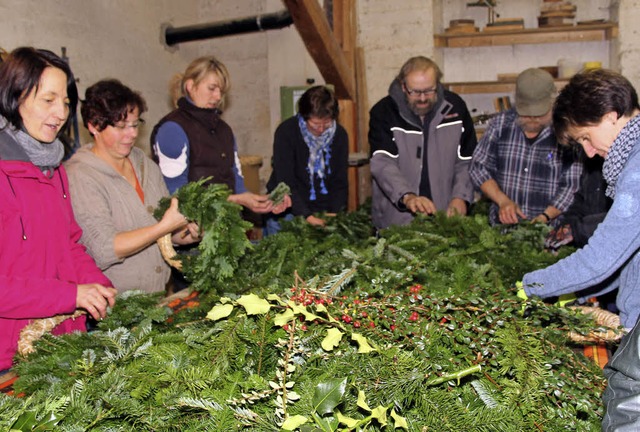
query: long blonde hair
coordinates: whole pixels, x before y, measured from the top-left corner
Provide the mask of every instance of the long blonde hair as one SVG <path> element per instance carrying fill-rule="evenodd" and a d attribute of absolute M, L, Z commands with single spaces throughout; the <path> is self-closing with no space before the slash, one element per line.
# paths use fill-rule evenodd
<path fill-rule="evenodd" d="M 223 109 L 226 95 L 230 88 L 230 80 L 228 71 L 225 65 L 213 56 L 203 56 L 194 60 L 189 64 L 184 73 L 174 75 L 170 81 L 170 94 L 175 107 L 179 98 L 188 95 L 185 83 L 189 80 L 193 80 L 194 84 L 197 85 L 205 78 L 208 73 L 212 72 L 217 76 L 220 82 L 220 89 L 222 96 L 218 108 Z"/>

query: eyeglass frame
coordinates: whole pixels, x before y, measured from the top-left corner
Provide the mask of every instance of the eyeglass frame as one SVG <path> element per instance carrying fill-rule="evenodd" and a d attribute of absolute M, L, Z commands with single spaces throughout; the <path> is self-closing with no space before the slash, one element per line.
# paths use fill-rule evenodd
<path fill-rule="evenodd" d="M 145 119 L 139 118 L 135 122 L 127 124 L 126 122 L 120 122 L 110 125 L 117 129 L 123 131 L 129 128 L 137 129 L 145 123 Z"/>
<path fill-rule="evenodd" d="M 406 93 L 410 96 L 430 96 L 434 95 L 437 91 L 437 84 L 435 87 L 428 89 L 411 89 L 405 84 L 407 83 L 403 83 L 403 86 Z"/>

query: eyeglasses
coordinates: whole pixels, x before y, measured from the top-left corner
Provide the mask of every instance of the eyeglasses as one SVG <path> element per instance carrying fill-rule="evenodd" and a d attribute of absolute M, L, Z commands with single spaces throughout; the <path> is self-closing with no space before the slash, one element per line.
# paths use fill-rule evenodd
<path fill-rule="evenodd" d="M 129 123 L 124 122 L 120 122 L 113 124 L 113 127 L 123 131 L 126 129 L 130 128 L 138 130 L 137 129 L 146 122 L 141 118 L 140 117 L 137 121 Z"/>
<path fill-rule="evenodd" d="M 408 95 L 413 96 L 430 96 L 436 93 L 437 89 L 438 88 L 422 89 L 411 89 L 405 85 L 404 87 Z"/>

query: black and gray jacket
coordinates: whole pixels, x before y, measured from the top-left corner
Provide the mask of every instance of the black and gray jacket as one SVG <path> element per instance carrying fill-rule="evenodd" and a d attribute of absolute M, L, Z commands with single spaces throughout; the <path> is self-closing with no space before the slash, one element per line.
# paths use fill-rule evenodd
<path fill-rule="evenodd" d="M 438 83 L 438 99 L 427 130 L 423 131 L 420 119 L 410 110 L 399 81 L 395 79 L 389 89 L 389 95 L 378 102 L 370 111 L 369 140 L 371 151 L 372 199 L 372 217 L 374 225 L 380 229 L 393 225 L 408 224 L 414 216 L 399 204 L 401 197 L 407 193 L 419 194 L 422 170 L 427 168 L 432 201 L 438 210 L 446 210 L 452 198 L 459 198 L 471 203 L 473 199 L 473 189 L 468 170 L 477 141 L 472 119 L 465 103 L 458 95 L 445 89 Z M 422 155 L 426 142 L 426 158 L 428 166 L 424 168 Z"/>

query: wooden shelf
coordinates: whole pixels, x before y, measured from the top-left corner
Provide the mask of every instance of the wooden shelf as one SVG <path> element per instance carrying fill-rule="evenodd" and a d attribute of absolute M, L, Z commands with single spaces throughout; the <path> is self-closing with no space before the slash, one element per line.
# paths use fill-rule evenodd
<path fill-rule="evenodd" d="M 488 81 L 466 82 L 459 82 L 443 83 L 444 87 L 458 94 L 498 93 L 515 93 L 515 80 L 513 81 Z M 560 89 L 568 83 L 568 79 L 556 79 L 555 82 L 556 88 Z"/>
<path fill-rule="evenodd" d="M 606 23 L 540 28 L 512 30 L 501 32 L 496 31 L 469 33 L 451 33 L 434 35 L 434 43 L 436 48 L 464 48 L 486 46 L 525 44 L 559 43 L 574 42 L 584 42 L 610 40 L 618 37 L 618 28 L 617 23 L 607 22 Z"/>

